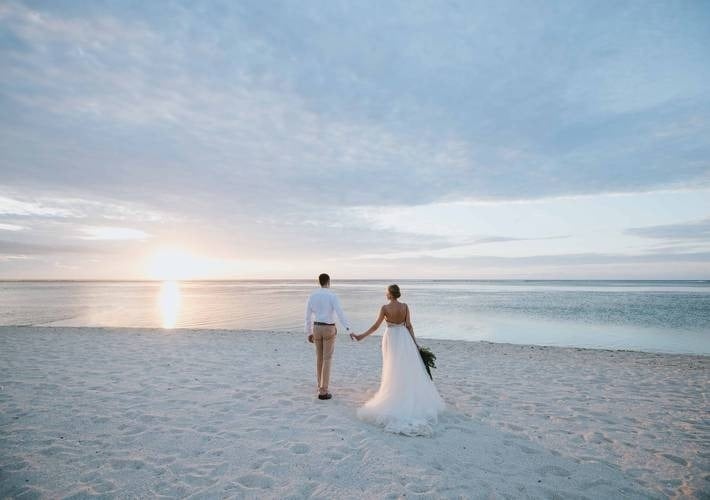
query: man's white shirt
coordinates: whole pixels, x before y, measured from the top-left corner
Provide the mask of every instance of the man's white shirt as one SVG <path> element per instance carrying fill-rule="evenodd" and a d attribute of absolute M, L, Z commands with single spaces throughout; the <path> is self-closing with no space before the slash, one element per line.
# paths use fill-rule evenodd
<path fill-rule="evenodd" d="M 336 317 L 344 327 L 348 330 L 350 329 L 350 324 L 345 315 L 342 309 L 337 295 L 328 288 L 320 288 L 312 292 L 308 300 L 306 308 L 305 327 L 305 333 L 309 335 L 313 332 L 313 322 L 330 323 L 335 323 Z"/>

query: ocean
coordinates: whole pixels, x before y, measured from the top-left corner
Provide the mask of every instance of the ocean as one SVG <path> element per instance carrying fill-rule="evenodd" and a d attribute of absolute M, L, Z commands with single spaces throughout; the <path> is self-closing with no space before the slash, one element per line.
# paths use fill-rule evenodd
<path fill-rule="evenodd" d="M 655 352 L 710 354 L 710 281 L 638 281 L 404 280 L 398 282 L 403 292 L 402 300 L 409 304 L 417 337 L 423 338 L 502 342 L 510 343 L 637 350 Z M 296 336 L 303 332 L 305 300 L 316 283 L 296 280 L 268 281 L 119 282 L 99 281 L 0 281 L 0 325 L 108 327 L 143 327 L 170 330 L 176 328 L 293 331 Z M 386 281 L 364 280 L 360 281 L 333 281 L 333 287 L 356 330 L 363 331 L 371 325 L 385 299 Z"/>

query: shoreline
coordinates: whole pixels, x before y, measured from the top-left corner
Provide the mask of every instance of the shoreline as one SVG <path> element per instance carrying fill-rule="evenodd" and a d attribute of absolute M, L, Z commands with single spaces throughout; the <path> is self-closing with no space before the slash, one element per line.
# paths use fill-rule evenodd
<path fill-rule="evenodd" d="M 0 495 L 49 497 L 79 495 L 267 497 L 406 497 L 569 496 L 650 498 L 708 495 L 707 465 L 710 436 L 706 422 L 710 361 L 709 356 L 429 339 L 425 342 L 438 357 L 434 380 L 448 406 L 431 438 L 413 438 L 389 434 L 354 417 L 356 409 L 377 390 L 380 372 L 379 337 L 357 344 L 338 334 L 332 377 L 333 401 L 319 402 L 314 398 L 313 349 L 299 333 L 239 330 L 37 327 L 0 327 Z"/>
<path fill-rule="evenodd" d="M 254 333 L 284 335 L 303 336 L 303 332 L 291 330 L 276 330 L 233 328 L 205 328 L 185 327 L 163 328 L 152 327 L 108 326 L 78 326 L 26 325 L 0 325 L 0 330 L 10 328 L 29 329 L 82 330 L 115 331 L 122 331 L 180 332 L 227 333 L 238 335 L 245 333 L 253 334 Z M 601 347 L 581 347 L 570 345 L 534 344 L 499 342 L 484 340 L 454 339 L 434 338 L 417 335 L 417 339 L 440 343 L 447 343 L 488 344 L 506 346 L 527 347 L 545 349 L 560 349 L 622 353 L 626 352 L 633 353 L 666 356 L 674 356 L 704 358 L 710 358 L 710 354 L 703 354 L 646 350 L 622 348 L 617 349 Z M 372 338 L 381 338 L 381 331 L 373 333 Z"/>

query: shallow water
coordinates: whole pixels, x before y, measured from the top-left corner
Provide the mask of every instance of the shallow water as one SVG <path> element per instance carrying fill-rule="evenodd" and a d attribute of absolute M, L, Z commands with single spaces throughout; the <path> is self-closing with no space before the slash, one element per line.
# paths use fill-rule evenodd
<path fill-rule="evenodd" d="M 417 335 L 424 338 L 437 338 L 653 351 L 710 354 L 710 281 L 444 281 L 426 280 L 422 281 L 400 281 L 404 301 L 409 303 Z M 305 281 L 131 282 L 0 282 L 0 325 L 141 327 L 279 330 L 302 331 L 304 303 L 314 283 Z M 385 281 L 339 281 L 332 284 L 355 328 L 361 331 L 369 327 L 384 300 Z"/>

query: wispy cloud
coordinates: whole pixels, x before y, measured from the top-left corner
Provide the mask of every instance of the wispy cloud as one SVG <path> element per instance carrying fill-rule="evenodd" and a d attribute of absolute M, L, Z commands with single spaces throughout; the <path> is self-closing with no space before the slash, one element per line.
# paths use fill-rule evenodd
<path fill-rule="evenodd" d="M 20 199 L 20 195 L 0 195 L 0 217 L 29 218 L 83 219 L 92 218 L 111 220 L 128 220 L 144 222 L 156 222 L 165 219 L 165 215 L 158 211 L 145 208 L 145 204 L 123 203 L 102 199 L 93 199 L 43 195 L 29 190 L 25 190 L 25 199 Z M 4 186 L 0 185 L 0 189 Z"/>
<path fill-rule="evenodd" d="M 51 244 L 0 240 L 0 255 L 18 256 L 22 256 L 26 257 L 40 255 L 48 256 L 60 254 L 81 254 L 85 255 L 101 253 L 105 253 L 110 250 L 106 247 L 93 247 L 77 244 L 72 245 L 68 244 Z"/>
<path fill-rule="evenodd" d="M 627 229 L 626 233 L 634 236 L 664 240 L 705 240 L 710 241 L 710 218 L 701 220 L 675 224 L 659 225 L 631 228 Z"/>
<path fill-rule="evenodd" d="M 24 201 L 6 197 L 0 196 L 0 215 L 38 216 L 63 217 L 79 217 L 79 213 L 66 208 L 54 206 L 48 206 L 42 203 Z"/>
<path fill-rule="evenodd" d="M 370 260 L 377 259 L 394 260 L 426 257 L 439 258 L 460 258 L 469 255 L 481 245 L 540 241 L 565 239 L 570 236 L 547 236 L 526 238 L 522 237 L 493 236 L 475 237 L 460 239 L 455 238 L 445 239 L 430 234 L 429 238 L 442 240 L 436 245 L 425 245 L 419 244 L 415 250 L 403 251 L 397 251 L 391 246 L 387 244 L 387 251 L 379 253 L 367 253 L 355 256 L 354 259 Z"/>
<path fill-rule="evenodd" d="M 120 227 L 101 226 L 99 227 L 88 227 L 82 228 L 84 235 L 80 238 L 88 240 L 144 240 L 150 237 L 150 235 L 143 231 L 137 229 Z"/>

